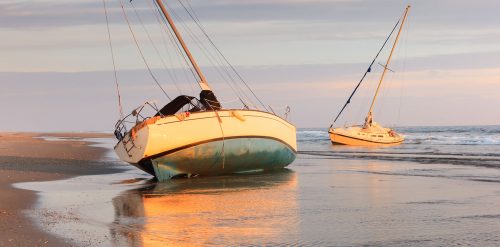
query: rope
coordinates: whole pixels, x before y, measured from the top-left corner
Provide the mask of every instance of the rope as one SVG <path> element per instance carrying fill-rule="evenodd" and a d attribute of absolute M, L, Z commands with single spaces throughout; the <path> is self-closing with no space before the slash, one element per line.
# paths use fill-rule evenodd
<path fill-rule="evenodd" d="M 237 102 L 241 101 L 240 100 L 239 98 L 233 98 L 233 99 L 225 101 L 219 101 L 221 100 L 217 101 L 222 104 L 227 104 Z"/>
<path fill-rule="evenodd" d="M 399 24 L 401 20 L 402 19 L 399 19 L 396 24 L 393 28 L 389 35 L 386 39 L 382 46 L 375 57 L 372 61 L 367 70 L 357 85 L 354 90 L 349 97 L 347 101 L 338 114 L 333 122 L 334 123 L 336 122 L 344 110 L 350 102 L 350 101 L 360 86 L 364 79 L 371 70 L 372 67 L 378 57 L 389 40 L 395 30 Z M 332 124 L 330 127 L 331 127 L 334 125 Z"/>
<path fill-rule="evenodd" d="M 159 9 L 156 7 L 156 10 L 155 9 L 150 2 L 151 1 L 146 1 L 151 11 L 156 18 L 159 25 L 161 36 L 164 43 L 165 48 L 171 60 L 175 60 L 172 58 L 175 58 L 179 64 L 182 64 L 182 58 L 189 68 L 189 65 L 183 56 L 184 56 L 178 45 L 175 41 L 172 33 L 164 19 L 162 20 L 163 16 Z M 168 40 L 172 46 L 178 48 L 174 50 L 181 56 L 172 56 L 169 50 L 165 37 L 164 38 L 165 34 L 168 38 Z M 182 73 L 186 80 L 186 82 L 189 81 L 189 75 L 186 70 L 182 69 Z M 195 93 L 195 90 L 191 82 L 189 85 L 192 93 Z M 174 74 L 175 80 L 179 80 L 178 79 L 174 69 Z M 193 75 L 195 80 L 197 79 L 195 75 Z M 155 5 L 157 7 L 156 2 L 155 1 Z"/>
<path fill-rule="evenodd" d="M 232 86 L 230 81 L 232 81 L 237 87 L 237 85 L 232 78 L 230 74 L 225 70 L 226 74 L 229 78 L 230 82 L 224 75 L 224 74 L 219 68 L 214 60 L 217 60 L 209 51 L 203 44 L 199 38 L 190 30 L 188 26 L 184 24 L 184 22 L 180 16 L 174 11 L 172 11 L 172 15 L 177 19 L 182 26 L 187 32 L 188 36 L 195 41 L 195 43 L 200 49 L 211 64 L 215 65 L 214 67 L 216 71 L 221 77 L 228 85 L 230 88 L 236 95 L 245 106 L 247 104 L 240 98 L 242 98 L 241 94 L 247 98 L 240 88 L 241 93 Z M 219 65 L 223 65 L 221 64 L 219 63 Z"/>
<path fill-rule="evenodd" d="M 222 158 L 222 167 L 224 170 L 225 166 L 225 136 L 224 131 L 222 127 L 222 120 L 217 110 L 214 111 L 214 112 L 217 118 L 218 123 L 221 131 L 222 139 L 222 148 L 221 152 Z"/>
<path fill-rule="evenodd" d="M 233 66 L 218 48 L 210 37 L 207 33 L 197 17 L 192 15 L 196 15 L 194 11 L 190 5 L 190 7 L 193 12 L 193 14 L 191 14 L 191 13 L 181 1 L 182 0 L 178 0 L 178 1 L 186 11 L 191 18 L 199 28 L 207 39 L 217 52 L 224 60 L 229 66 L 231 69 L 233 71 L 246 87 L 265 109 L 268 110 L 266 106 L 254 92 L 249 86 L 246 82 Z"/>
<path fill-rule="evenodd" d="M 102 0 L 103 4 L 104 11 L 106 19 L 108 37 L 108 41 L 111 53 L 112 63 L 113 65 L 114 77 L 117 93 L 118 101 L 118 105 L 120 117 L 120 119 L 123 119 L 124 114 L 123 113 L 123 109 L 121 99 L 121 94 L 120 94 L 118 78 L 117 73 L 114 51 L 111 38 L 111 34 L 109 25 L 109 21 L 106 3 L 106 0 Z"/>
<path fill-rule="evenodd" d="M 189 29 L 186 25 L 182 26 L 187 30 L 187 34 L 195 41 L 195 43 L 200 49 L 211 64 L 213 64 L 216 71 L 219 75 L 227 84 L 230 88 L 236 95 L 241 103 L 245 106 L 248 104 L 242 99 L 245 98 L 249 102 L 256 108 L 257 108 L 254 102 L 245 93 L 237 83 L 229 71 L 225 67 L 220 58 L 212 54 L 203 43 L 200 38 L 198 38 L 194 32 Z M 179 20 L 181 18 L 174 13 L 174 14 Z M 223 68 L 222 71 L 219 66 Z"/>
<path fill-rule="evenodd" d="M 187 56 L 185 53 L 178 42 L 173 41 L 176 45 L 178 49 L 178 50 L 185 62 L 192 74 L 199 87 L 201 88 L 201 85 L 197 82 L 202 79 L 200 78 L 196 71 L 194 71 L 193 65 L 187 60 L 189 59 L 185 57 Z M 165 18 L 166 18 L 161 11 L 160 8 L 156 2 L 157 1 L 154 1 L 157 8 L 157 10 L 160 14 L 160 16 L 162 16 L 161 20 L 163 21 L 166 26 L 170 26 Z M 168 30 L 171 36 L 174 37 L 176 36 L 172 33 L 172 28 L 171 26 Z M 172 14 L 175 14 L 168 4 L 168 3 L 165 2 L 165 4 L 168 8 L 172 10 Z"/>
<path fill-rule="evenodd" d="M 120 5 L 125 19 L 127 23 L 129 29 L 131 33 L 133 39 L 143 61 L 150 75 L 155 82 L 164 94 L 169 100 L 172 100 L 160 84 L 153 73 L 146 59 L 142 50 L 134 33 L 127 15 L 123 4 L 122 0 L 119 0 Z"/>
<path fill-rule="evenodd" d="M 243 98 L 239 94 L 243 95 L 247 100 L 253 104 L 252 100 L 248 97 L 236 82 L 231 74 L 222 60 L 220 56 L 214 55 L 207 48 L 201 40 L 201 39 L 197 37 L 193 31 L 189 29 L 187 25 L 184 26 L 191 38 L 197 42 L 196 44 L 205 55 L 211 64 L 213 64 L 221 78 L 229 85 L 234 93 L 239 95 L 237 97 Z M 189 15 L 191 15 L 190 11 L 193 11 L 191 5 L 189 11 L 180 0 L 178 1 Z M 190 16 L 193 21 L 199 20 L 194 16 Z M 231 82 L 236 86 L 238 90 L 234 89 L 234 88 L 231 84 Z M 221 72 L 221 69 L 219 69 L 219 65 L 221 67 L 224 73 Z M 193 19 L 196 18 L 196 20 Z"/>
<path fill-rule="evenodd" d="M 137 10 L 132 2 L 130 2 L 135 14 L 137 17 L 142 27 L 146 33 L 149 40 L 157 54 L 162 64 L 167 72 L 167 73 L 172 80 L 174 84 L 174 85 L 180 94 L 182 94 L 182 91 L 177 84 L 173 76 L 168 68 L 157 47 L 154 43 L 153 39 L 152 39 L 150 34 L 145 25 Z"/>

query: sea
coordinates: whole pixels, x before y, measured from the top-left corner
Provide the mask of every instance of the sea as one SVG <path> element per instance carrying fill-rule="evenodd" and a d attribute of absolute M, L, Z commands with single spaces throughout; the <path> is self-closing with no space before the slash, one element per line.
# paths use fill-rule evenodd
<path fill-rule="evenodd" d="M 395 146 L 378 148 L 364 148 L 345 146 L 334 146 L 330 145 L 330 140 L 326 129 L 301 129 L 297 132 L 297 136 L 299 148 L 299 153 L 309 155 L 326 156 L 334 158 L 361 159 L 370 159 L 394 161 L 406 161 L 426 163 L 479 166 L 488 167 L 495 167 L 500 168 L 500 126 L 453 126 L 441 127 L 396 127 L 397 132 L 404 134 L 405 138 L 404 144 Z"/>
<path fill-rule="evenodd" d="M 40 197 L 36 207 L 27 213 L 45 230 L 65 238 L 78 246 L 500 246 L 500 126 L 454 126 L 450 127 L 401 127 L 396 129 L 407 137 L 404 144 L 390 147 L 352 147 L 332 145 L 325 128 L 299 129 L 297 134 L 299 151 L 296 161 L 281 171 L 174 180 L 156 183 L 146 174 L 132 167 L 123 172 L 110 175 L 83 176 L 59 181 L 15 184 L 20 188 L 36 190 Z M 104 162 L 123 165 L 111 152 Z M 111 148 L 113 140 L 101 140 L 101 146 Z"/>

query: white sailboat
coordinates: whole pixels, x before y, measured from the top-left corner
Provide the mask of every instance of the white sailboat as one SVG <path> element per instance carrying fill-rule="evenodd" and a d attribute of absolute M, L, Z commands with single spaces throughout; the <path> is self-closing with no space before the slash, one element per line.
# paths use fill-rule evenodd
<path fill-rule="evenodd" d="M 373 110 L 380 89 L 385 76 L 394 51 L 396 47 L 410 8 L 410 6 L 406 6 L 402 20 L 403 21 L 398 21 L 373 61 L 341 110 L 334 121 L 334 124 L 349 103 L 365 77 L 371 70 L 371 69 L 378 56 L 383 49 L 397 27 L 399 24 L 399 29 L 392 48 L 386 63 L 373 99 L 369 110 L 363 125 L 356 125 L 348 127 L 343 127 L 333 128 L 333 124 L 330 126 L 329 133 L 331 141 L 334 144 L 364 146 L 395 145 L 400 144 L 404 142 L 404 136 L 392 129 L 383 127 L 379 124 L 373 121 Z"/>
<path fill-rule="evenodd" d="M 251 109 L 246 105 L 240 109 L 225 109 L 218 100 L 200 68 L 189 50 L 162 0 L 153 0 L 170 27 L 198 77 L 201 90 L 199 98 L 183 95 L 177 97 L 161 109 L 156 109 L 154 104 L 147 103 L 137 108 L 129 115 L 118 121 L 115 132 L 118 141 L 114 149 L 119 158 L 151 174 L 159 180 L 165 180 L 181 176 L 214 175 L 261 170 L 270 170 L 283 168 L 293 162 L 296 156 L 297 149 L 296 138 L 296 128 L 285 119 L 278 116 L 271 111 Z M 143 116 L 145 109 L 149 107 L 155 108 L 156 114 L 149 116 Z M 127 123 L 134 122 L 133 127 L 127 129 Z"/>

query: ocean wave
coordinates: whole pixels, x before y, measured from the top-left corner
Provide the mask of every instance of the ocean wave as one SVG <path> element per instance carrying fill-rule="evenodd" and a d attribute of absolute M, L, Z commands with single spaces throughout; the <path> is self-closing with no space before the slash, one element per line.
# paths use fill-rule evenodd
<path fill-rule="evenodd" d="M 439 135 L 435 133 L 430 134 L 409 134 L 405 135 L 405 143 L 412 144 L 418 144 L 441 145 L 500 145 L 500 135 L 448 135 L 450 134 L 443 135 Z"/>
<path fill-rule="evenodd" d="M 298 130 L 297 133 L 297 140 L 300 142 L 308 142 L 321 141 L 325 141 L 325 140 L 329 141 L 329 136 L 328 131 L 324 130 Z"/>
<path fill-rule="evenodd" d="M 483 126 L 478 127 L 408 127 L 396 128 L 398 132 L 402 133 L 405 137 L 405 144 L 441 145 L 500 145 L 500 126 Z M 312 142 L 316 141 L 321 142 L 329 140 L 329 135 L 327 129 L 299 129 L 297 132 L 297 140 L 300 142 Z"/>
<path fill-rule="evenodd" d="M 427 164 L 442 164 L 465 165 L 476 166 L 481 167 L 500 168 L 500 154 L 487 154 L 489 155 L 473 154 L 469 155 L 445 153 L 408 153 L 386 152 L 347 152 L 340 150 L 336 150 L 334 151 L 299 151 L 299 154 L 311 157 L 320 157 L 323 159 L 350 159 L 373 160 L 381 160 L 397 162 L 413 162 Z"/>
<path fill-rule="evenodd" d="M 500 134 L 500 126 L 439 126 L 437 127 L 401 127 L 395 128 L 402 132 L 407 133 L 439 133 L 458 134 L 462 133 L 479 134 Z"/>
<path fill-rule="evenodd" d="M 500 126 L 495 127 L 417 127 L 397 128 L 397 131 L 405 135 L 405 141 L 402 145 L 374 148 L 331 145 L 327 129 L 299 129 L 297 132 L 297 139 L 299 143 L 299 153 L 306 156 L 302 158 L 309 158 L 316 157 L 336 159 L 365 159 L 412 162 L 431 164 L 446 164 L 478 166 L 496 168 L 500 168 Z"/>

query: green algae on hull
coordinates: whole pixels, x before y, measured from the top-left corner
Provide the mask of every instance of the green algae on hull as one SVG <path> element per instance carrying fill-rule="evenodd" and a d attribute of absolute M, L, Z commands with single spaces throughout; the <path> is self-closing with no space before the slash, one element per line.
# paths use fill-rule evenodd
<path fill-rule="evenodd" d="M 265 138 L 237 138 L 208 142 L 186 148 L 173 153 L 167 154 L 152 161 L 155 174 L 158 180 L 162 181 L 167 180 L 180 175 L 217 175 L 264 170 L 272 170 L 284 168 L 295 160 L 296 156 L 296 152 L 289 146 L 277 140 Z"/>

